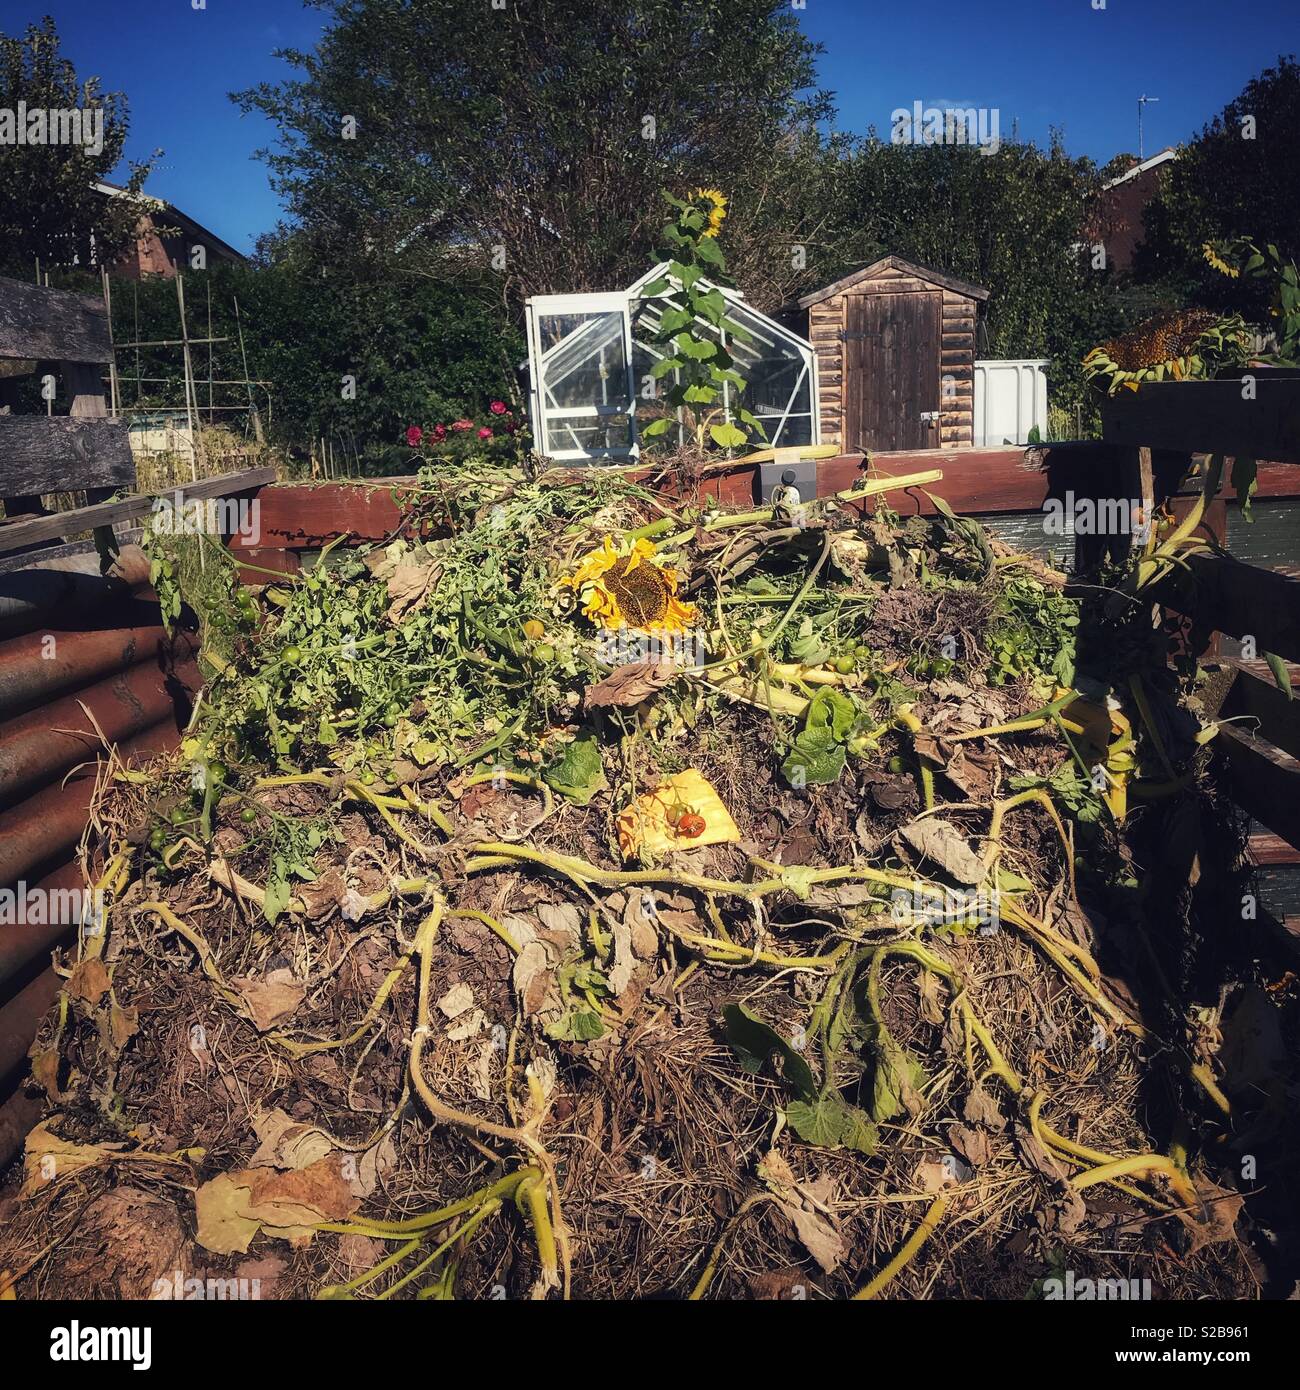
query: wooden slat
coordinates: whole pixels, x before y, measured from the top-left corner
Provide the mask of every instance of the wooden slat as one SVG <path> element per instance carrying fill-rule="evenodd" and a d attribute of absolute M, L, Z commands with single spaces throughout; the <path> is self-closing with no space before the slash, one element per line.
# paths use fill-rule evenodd
<path fill-rule="evenodd" d="M 1152 598 L 1180 613 L 1195 617 L 1206 627 L 1240 639 L 1253 636 L 1258 650 L 1271 652 L 1289 661 L 1300 661 L 1300 578 L 1241 563 L 1230 556 L 1196 555 L 1187 558 L 1187 571 L 1177 570 L 1153 588 Z"/>
<path fill-rule="evenodd" d="M 11 552 L 32 544 L 58 539 L 75 532 L 113 525 L 140 517 L 151 511 L 155 499 L 151 496 L 136 496 L 112 502 L 107 502 L 23 521 L 0 527 L 0 554 Z M 201 499 L 227 497 L 257 489 L 275 480 L 275 468 L 262 467 L 193 482 L 166 494 L 170 498 L 179 493 L 183 499 Z M 39 552 L 31 558 L 41 558 Z"/>
<path fill-rule="evenodd" d="M 112 360 L 111 340 L 106 308 L 99 298 L 74 294 L 0 277 L 0 358 L 106 363 Z"/>
<path fill-rule="evenodd" d="M 1243 399 L 1241 379 L 1148 383 L 1135 392 L 1120 392 L 1102 405 L 1103 434 L 1106 442 L 1249 457 L 1279 462 L 1300 463 L 1300 375 L 1270 375 L 1267 369 L 1256 369 L 1254 400 Z"/>
<path fill-rule="evenodd" d="M 1300 846 L 1300 761 L 1284 751 L 1244 731 L 1240 726 L 1223 725 L 1215 744 L 1227 770 L 1227 785 L 1233 800 L 1251 816 L 1292 846 Z"/>
<path fill-rule="evenodd" d="M 1289 867 L 1300 864 L 1300 851 L 1273 833 L 1262 829 L 1250 833 L 1247 848 L 1247 853 L 1252 863 L 1260 867 Z"/>
<path fill-rule="evenodd" d="M 9 415 L 0 417 L 0 493 L 6 495 L 35 494 L 94 487 L 121 488 L 135 485 L 135 469 L 125 420 Z"/>
<path fill-rule="evenodd" d="M 287 482 L 264 488 L 259 495 L 262 555 L 274 550 L 316 549 L 345 532 L 358 544 L 389 539 L 402 520 L 392 494 L 416 488 L 413 477 L 367 480 L 367 485 Z M 912 450 L 872 454 L 873 475 L 901 476 L 928 469 L 943 469 L 944 479 L 925 490 L 944 499 L 959 513 L 991 515 L 1040 511 L 1047 496 L 1048 477 L 1020 446 L 993 448 Z M 700 491 L 732 506 L 752 506 L 756 479 L 754 465 L 737 465 L 730 471 L 713 474 L 702 482 Z M 851 487 L 863 479 L 861 454 L 846 454 L 818 461 L 817 495 L 826 496 Z M 920 491 L 888 493 L 889 503 L 904 513 L 935 514 L 936 509 Z M 233 538 L 231 549 L 238 555 L 250 552 Z"/>
<path fill-rule="evenodd" d="M 1261 911 L 1259 919 L 1262 925 L 1284 949 L 1300 958 L 1300 918 L 1288 916 L 1280 920 L 1267 911 Z"/>
<path fill-rule="evenodd" d="M 1287 698 L 1278 687 L 1267 664 L 1262 662 L 1233 662 L 1237 672 L 1220 712 L 1226 717 L 1246 717 L 1245 727 L 1258 733 L 1259 737 L 1279 747 L 1294 757 L 1300 758 L 1300 700 Z M 1293 686 L 1300 691 L 1300 673 L 1293 672 Z"/>

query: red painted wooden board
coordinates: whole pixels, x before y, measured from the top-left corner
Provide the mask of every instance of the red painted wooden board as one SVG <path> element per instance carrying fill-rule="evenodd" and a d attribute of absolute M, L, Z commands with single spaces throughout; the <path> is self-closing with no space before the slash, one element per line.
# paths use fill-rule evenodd
<path fill-rule="evenodd" d="M 363 483 L 278 484 L 262 488 L 256 496 L 260 506 L 260 533 L 255 545 L 232 536 L 231 547 L 237 556 L 271 568 L 281 568 L 268 557 L 272 551 L 318 549 L 343 532 L 359 543 L 382 541 L 396 533 L 402 519 L 393 495 L 413 485 L 408 478 Z M 957 511 L 972 514 L 1039 510 L 1047 494 L 1047 475 L 1025 463 L 1025 451 L 1019 447 L 994 449 L 928 450 L 873 455 L 871 476 L 899 475 L 937 468 L 944 470 L 943 482 L 927 485 L 928 490 L 944 498 Z M 698 489 L 702 496 L 713 495 L 726 504 L 745 506 L 753 503 L 755 470 L 751 465 L 703 478 Z M 818 494 L 824 496 L 848 489 L 864 479 L 861 455 L 845 455 L 818 463 Z M 934 506 L 916 489 L 888 494 L 890 504 L 902 512 L 934 513 Z"/>

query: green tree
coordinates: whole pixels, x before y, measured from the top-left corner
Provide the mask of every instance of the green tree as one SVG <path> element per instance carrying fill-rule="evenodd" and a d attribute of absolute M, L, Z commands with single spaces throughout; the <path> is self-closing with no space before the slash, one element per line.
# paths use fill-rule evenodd
<path fill-rule="evenodd" d="M 1183 301 L 1236 310 L 1261 320 L 1266 312 L 1270 289 L 1263 282 L 1233 280 L 1219 275 L 1205 262 L 1204 243 L 1246 236 L 1259 245 L 1275 244 L 1286 259 L 1300 259 L 1300 160 L 1295 151 L 1300 122 L 1300 67 L 1293 57 L 1284 56 L 1252 80 L 1169 165 L 1161 196 L 1147 208 L 1146 235 L 1133 270 L 1140 281 L 1167 283 Z"/>
<path fill-rule="evenodd" d="M 109 198 L 95 191 L 95 184 L 109 175 L 121 159 L 129 123 L 127 99 L 122 92 L 101 92 L 98 78 L 80 79 L 72 63 L 60 55 L 60 42 L 53 18 L 46 17 L 17 37 L 0 33 L 0 110 L 17 116 L 21 102 L 28 112 L 82 112 L 83 143 L 0 143 L 0 270 L 20 278 L 30 278 L 36 258 L 45 266 L 89 265 L 92 260 L 106 261 L 132 241 L 139 215 L 127 199 Z M 138 194 L 149 172 L 150 164 L 133 164 L 127 190 Z M 88 137 L 102 116 L 102 126 L 93 142 Z"/>
<path fill-rule="evenodd" d="M 803 35 L 787 0 L 625 0 L 575 7 L 571 0 L 513 0 L 503 9 L 462 0 L 314 0 L 333 20 L 315 53 L 285 52 L 301 73 L 295 80 L 234 94 L 244 109 L 266 113 L 277 125 L 281 146 L 265 155 L 288 207 L 323 258 L 335 264 L 397 257 L 410 270 L 442 277 L 450 264 L 496 265 L 512 302 L 536 293 L 615 288 L 633 280 L 656 242 L 658 189 L 714 185 L 735 198 L 732 266 L 756 302 L 782 302 L 799 273 L 792 247 L 815 239 L 816 221 L 786 216 L 801 200 L 790 170 L 818 157 L 817 123 L 831 114 L 828 97 L 814 88 L 816 46 Z"/>
<path fill-rule="evenodd" d="M 382 468 L 385 449 L 399 444 L 407 426 L 447 423 L 464 415 L 480 414 L 495 397 L 518 404 L 513 366 L 525 355 L 522 335 L 505 323 L 502 308 L 485 287 L 466 282 L 408 281 L 382 273 L 339 272 L 314 260 L 294 238 L 276 246 L 274 258 L 252 266 L 220 266 L 185 278 L 191 333 L 211 308 L 213 336 L 228 339 L 212 347 L 211 375 L 218 381 L 243 379 L 245 354 L 250 378 L 270 382 L 270 415 L 262 414 L 272 440 L 301 456 L 320 437 L 329 437 L 352 470 Z M 179 334 L 175 287 L 169 280 L 114 286 L 114 337 L 120 342 L 174 338 Z M 180 352 L 174 348 L 118 353 L 119 384 L 124 408 L 175 407 L 184 402 Z M 207 403 L 208 348 L 195 346 L 192 354 L 201 416 Z M 214 391 L 217 405 L 244 405 L 247 396 L 228 386 Z M 227 424 L 231 413 L 219 411 L 215 421 Z M 267 398 L 259 389 L 253 396 L 264 407 Z"/>

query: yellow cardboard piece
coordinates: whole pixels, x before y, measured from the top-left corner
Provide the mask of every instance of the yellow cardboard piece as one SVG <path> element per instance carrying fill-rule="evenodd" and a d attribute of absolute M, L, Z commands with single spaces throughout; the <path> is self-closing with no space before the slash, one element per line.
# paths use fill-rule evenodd
<path fill-rule="evenodd" d="M 740 841 L 739 829 L 715 790 L 697 769 L 687 769 L 663 781 L 656 790 L 640 797 L 618 816 L 617 829 L 620 850 L 625 860 L 656 856 L 679 850 Z M 704 831 L 696 836 L 681 835 L 667 816 L 674 807 L 703 817 Z"/>

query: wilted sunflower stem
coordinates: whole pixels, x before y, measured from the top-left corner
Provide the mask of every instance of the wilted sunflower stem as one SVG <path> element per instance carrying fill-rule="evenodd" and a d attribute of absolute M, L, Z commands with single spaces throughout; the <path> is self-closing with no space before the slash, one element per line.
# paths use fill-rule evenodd
<path fill-rule="evenodd" d="M 872 1300 L 907 1266 L 929 1239 L 945 1214 L 950 1200 L 949 1194 L 941 1193 L 931 1204 L 921 1222 L 901 1248 L 885 1267 L 853 1296 L 853 1301 Z"/>
<path fill-rule="evenodd" d="M 755 1207 L 764 1203 L 776 1200 L 772 1193 L 760 1192 L 751 1195 L 743 1201 L 726 1225 L 714 1246 L 704 1269 L 687 1297 L 687 1301 L 700 1301 L 707 1292 L 715 1276 L 723 1249 L 738 1227 L 744 1216 Z"/>
<path fill-rule="evenodd" d="M 343 778 L 343 790 L 350 799 L 372 805 L 399 838 L 423 851 L 428 850 L 401 828 L 389 813 L 393 811 L 414 811 L 430 821 L 449 837 L 454 833 L 454 829 L 441 810 L 433 803 L 417 799 L 411 801 L 377 792 L 352 778 Z M 296 785 L 315 785 L 331 789 L 337 785 L 338 777 L 320 770 L 257 778 L 252 784 L 252 789 L 256 791 Z"/>
<path fill-rule="evenodd" d="M 934 762 L 921 753 L 915 752 L 922 795 L 924 811 L 934 810 L 935 797 Z M 924 731 L 924 724 L 912 711 L 911 705 L 899 705 L 896 711 L 896 721 L 900 726 L 914 737 Z"/>
<path fill-rule="evenodd" d="M 1139 562 L 1134 579 L 1134 589 L 1138 591 L 1150 585 L 1166 571 L 1169 562 L 1178 561 L 1180 549 L 1186 546 L 1201 523 L 1208 504 L 1218 492 L 1222 477 L 1224 455 L 1214 454 L 1206 467 L 1201 493 L 1185 518 L 1172 533 L 1151 552 L 1150 556 Z"/>
<path fill-rule="evenodd" d="M 535 1133 L 545 1116 L 545 1111 L 536 1112 L 524 1127 L 504 1126 L 455 1108 L 438 1099 L 424 1077 L 421 1066 L 424 1046 L 432 1031 L 429 1024 L 432 947 L 445 912 L 445 899 L 437 892 L 432 909 L 416 933 L 414 948 L 420 960 L 416 1026 L 412 1034 L 408 1067 L 411 1083 L 432 1117 L 461 1128 L 514 1143 L 535 1155 L 543 1174 L 528 1194 L 528 1208 L 532 1215 L 545 1281 L 557 1281 L 556 1240 L 564 1251 L 565 1285 L 567 1295 L 569 1260 L 567 1242 L 558 1207 L 559 1191 L 552 1160 Z M 547 1190 L 556 1209 L 553 1222 L 547 1206 Z M 539 1207 L 545 1222 L 537 1220 Z"/>

